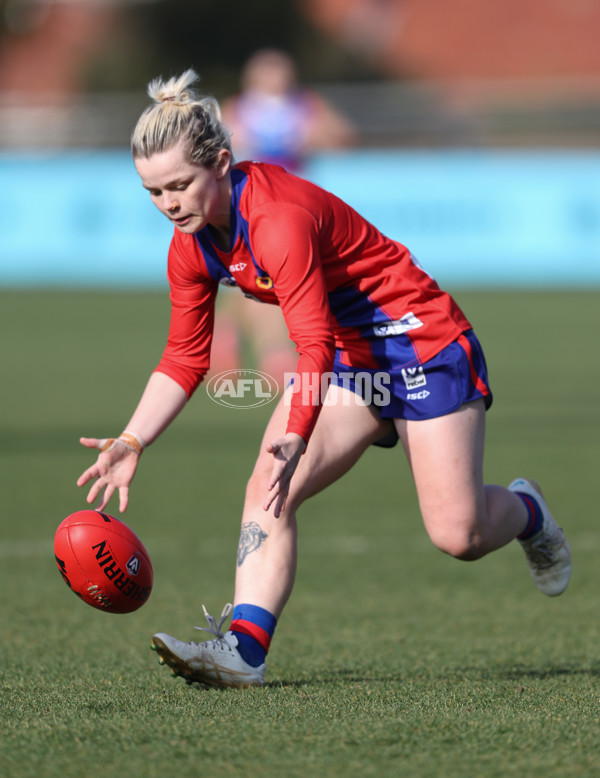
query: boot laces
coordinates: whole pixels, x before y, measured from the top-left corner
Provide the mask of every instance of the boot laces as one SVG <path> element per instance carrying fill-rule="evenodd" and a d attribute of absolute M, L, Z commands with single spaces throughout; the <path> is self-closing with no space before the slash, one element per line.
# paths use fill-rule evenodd
<path fill-rule="evenodd" d="M 216 620 L 211 614 L 209 614 L 204 604 L 202 606 L 205 617 L 209 625 L 208 627 L 194 626 L 195 629 L 208 632 L 215 636 L 215 643 L 221 643 L 225 635 L 221 630 L 222 625 L 228 617 L 232 610 L 232 604 L 227 602 L 222 611 L 221 616 L 218 622 Z"/>

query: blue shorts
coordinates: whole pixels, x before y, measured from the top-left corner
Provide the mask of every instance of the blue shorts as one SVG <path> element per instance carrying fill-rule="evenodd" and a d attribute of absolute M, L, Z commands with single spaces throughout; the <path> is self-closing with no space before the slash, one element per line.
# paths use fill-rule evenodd
<path fill-rule="evenodd" d="M 484 398 L 486 410 L 491 406 L 493 397 L 489 386 L 486 363 L 482 348 L 473 330 L 464 333 L 430 360 L 420 365 L 384 370 L 361 370 L 342 365 L 339 351 L 334 362 L 332 383 L 336 383 L 350 389 L 361 396 L 369 405 L 376 406 L 382 418 L 387 419 L 425 420 L 449 414 L 465 404 L 480 398 Z"/>

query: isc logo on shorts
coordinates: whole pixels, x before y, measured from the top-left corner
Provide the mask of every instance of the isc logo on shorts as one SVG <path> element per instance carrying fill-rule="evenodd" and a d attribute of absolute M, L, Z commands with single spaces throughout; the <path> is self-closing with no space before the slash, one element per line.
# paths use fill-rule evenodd
<path fill-rule="evenodd" d="M 403 368 L 401 372 L 407 389 L 412 390 L 426 385 L 426 378 L 422 365 L 414 368 Z"/>
<path fill-rule="evenodd" d="M 407 393 L 407 400 L 423 400 L 427 398 L 431 393 L 427 390 L 422 390 L 419 392 Z"/>

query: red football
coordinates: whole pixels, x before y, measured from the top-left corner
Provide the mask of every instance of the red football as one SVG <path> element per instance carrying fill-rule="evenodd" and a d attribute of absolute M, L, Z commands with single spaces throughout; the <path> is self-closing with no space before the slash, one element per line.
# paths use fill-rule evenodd
<path fill-rule="evenodd" d="M 112 613 L 128 613 L 139 609 L 147 600 L 151 593 L 153 582 L 153 570 L 148 553 L 140 539 L 125 523 L 108 514 L 89 509 L 75 512 L 63 520 L 56 531 L 54 543 L 55 556 L 59 571 L 69 588 L 86 603 L 98 609 Z"/>

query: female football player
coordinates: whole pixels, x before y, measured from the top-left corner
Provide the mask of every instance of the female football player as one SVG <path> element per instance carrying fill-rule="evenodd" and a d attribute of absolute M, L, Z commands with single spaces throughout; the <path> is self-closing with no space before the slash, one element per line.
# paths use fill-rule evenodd
<path fill-rule="evenodd" d="M 263 444 L 247 486 L 238 551 L 234 607 L 229 631 L 220 630 L 232 606 L 226 606 L 219 622 L 205 612 L 214 640 L 184 643 L 161 632 L 152 639 L 160 659 L 187 680 L 220 686 L 261 685 L 265 674 L 265 657 L 278 619 L 293 587 L 296 564 L 296 513 L 301 503 L 345 474 L 371 444 L 400 440 L 412 471 L 424 524 L 434 546 L 460 560 L 475 560 L 517 538 L 522 544 L 533 580 L 544 594 L 555 597 L 567 587 L 571 569 L 570 549 L 535 483 L 519 477 L 506 488 L 482 483 L 485 415 L 492 401 L 483 352 L 469 322 L 454 300 L 424 271 L 405 246 L 387 238 L 340 199 L 278 166 L 249 162 L 234 164 L 227 134 L 214 101 L 197 95 L 192 87 L 197 75 L 191 70 L 169 81 L 155 80 L 148 87 L 154 101 L 141 116 L 133 132 L 132 150 L 137 172 L 154 205 L 175 225 L 167 266 L 172 308 L 167 346 L 124 432 L 116 439 L 81 438 L 82 445 L 101 450 L 95 463 L 80 476 L 78 486 L 93 481 L 87 500 L 102 510 L 117 489 L 122 512 L 127 508 L 129 488 L 142 453 L 179 414 L 209 368 L 214 306 L 219 282 L 235 285 L 246 295 L 280 307 L 298 354 L 296 373 L 266 427 Z"/>

